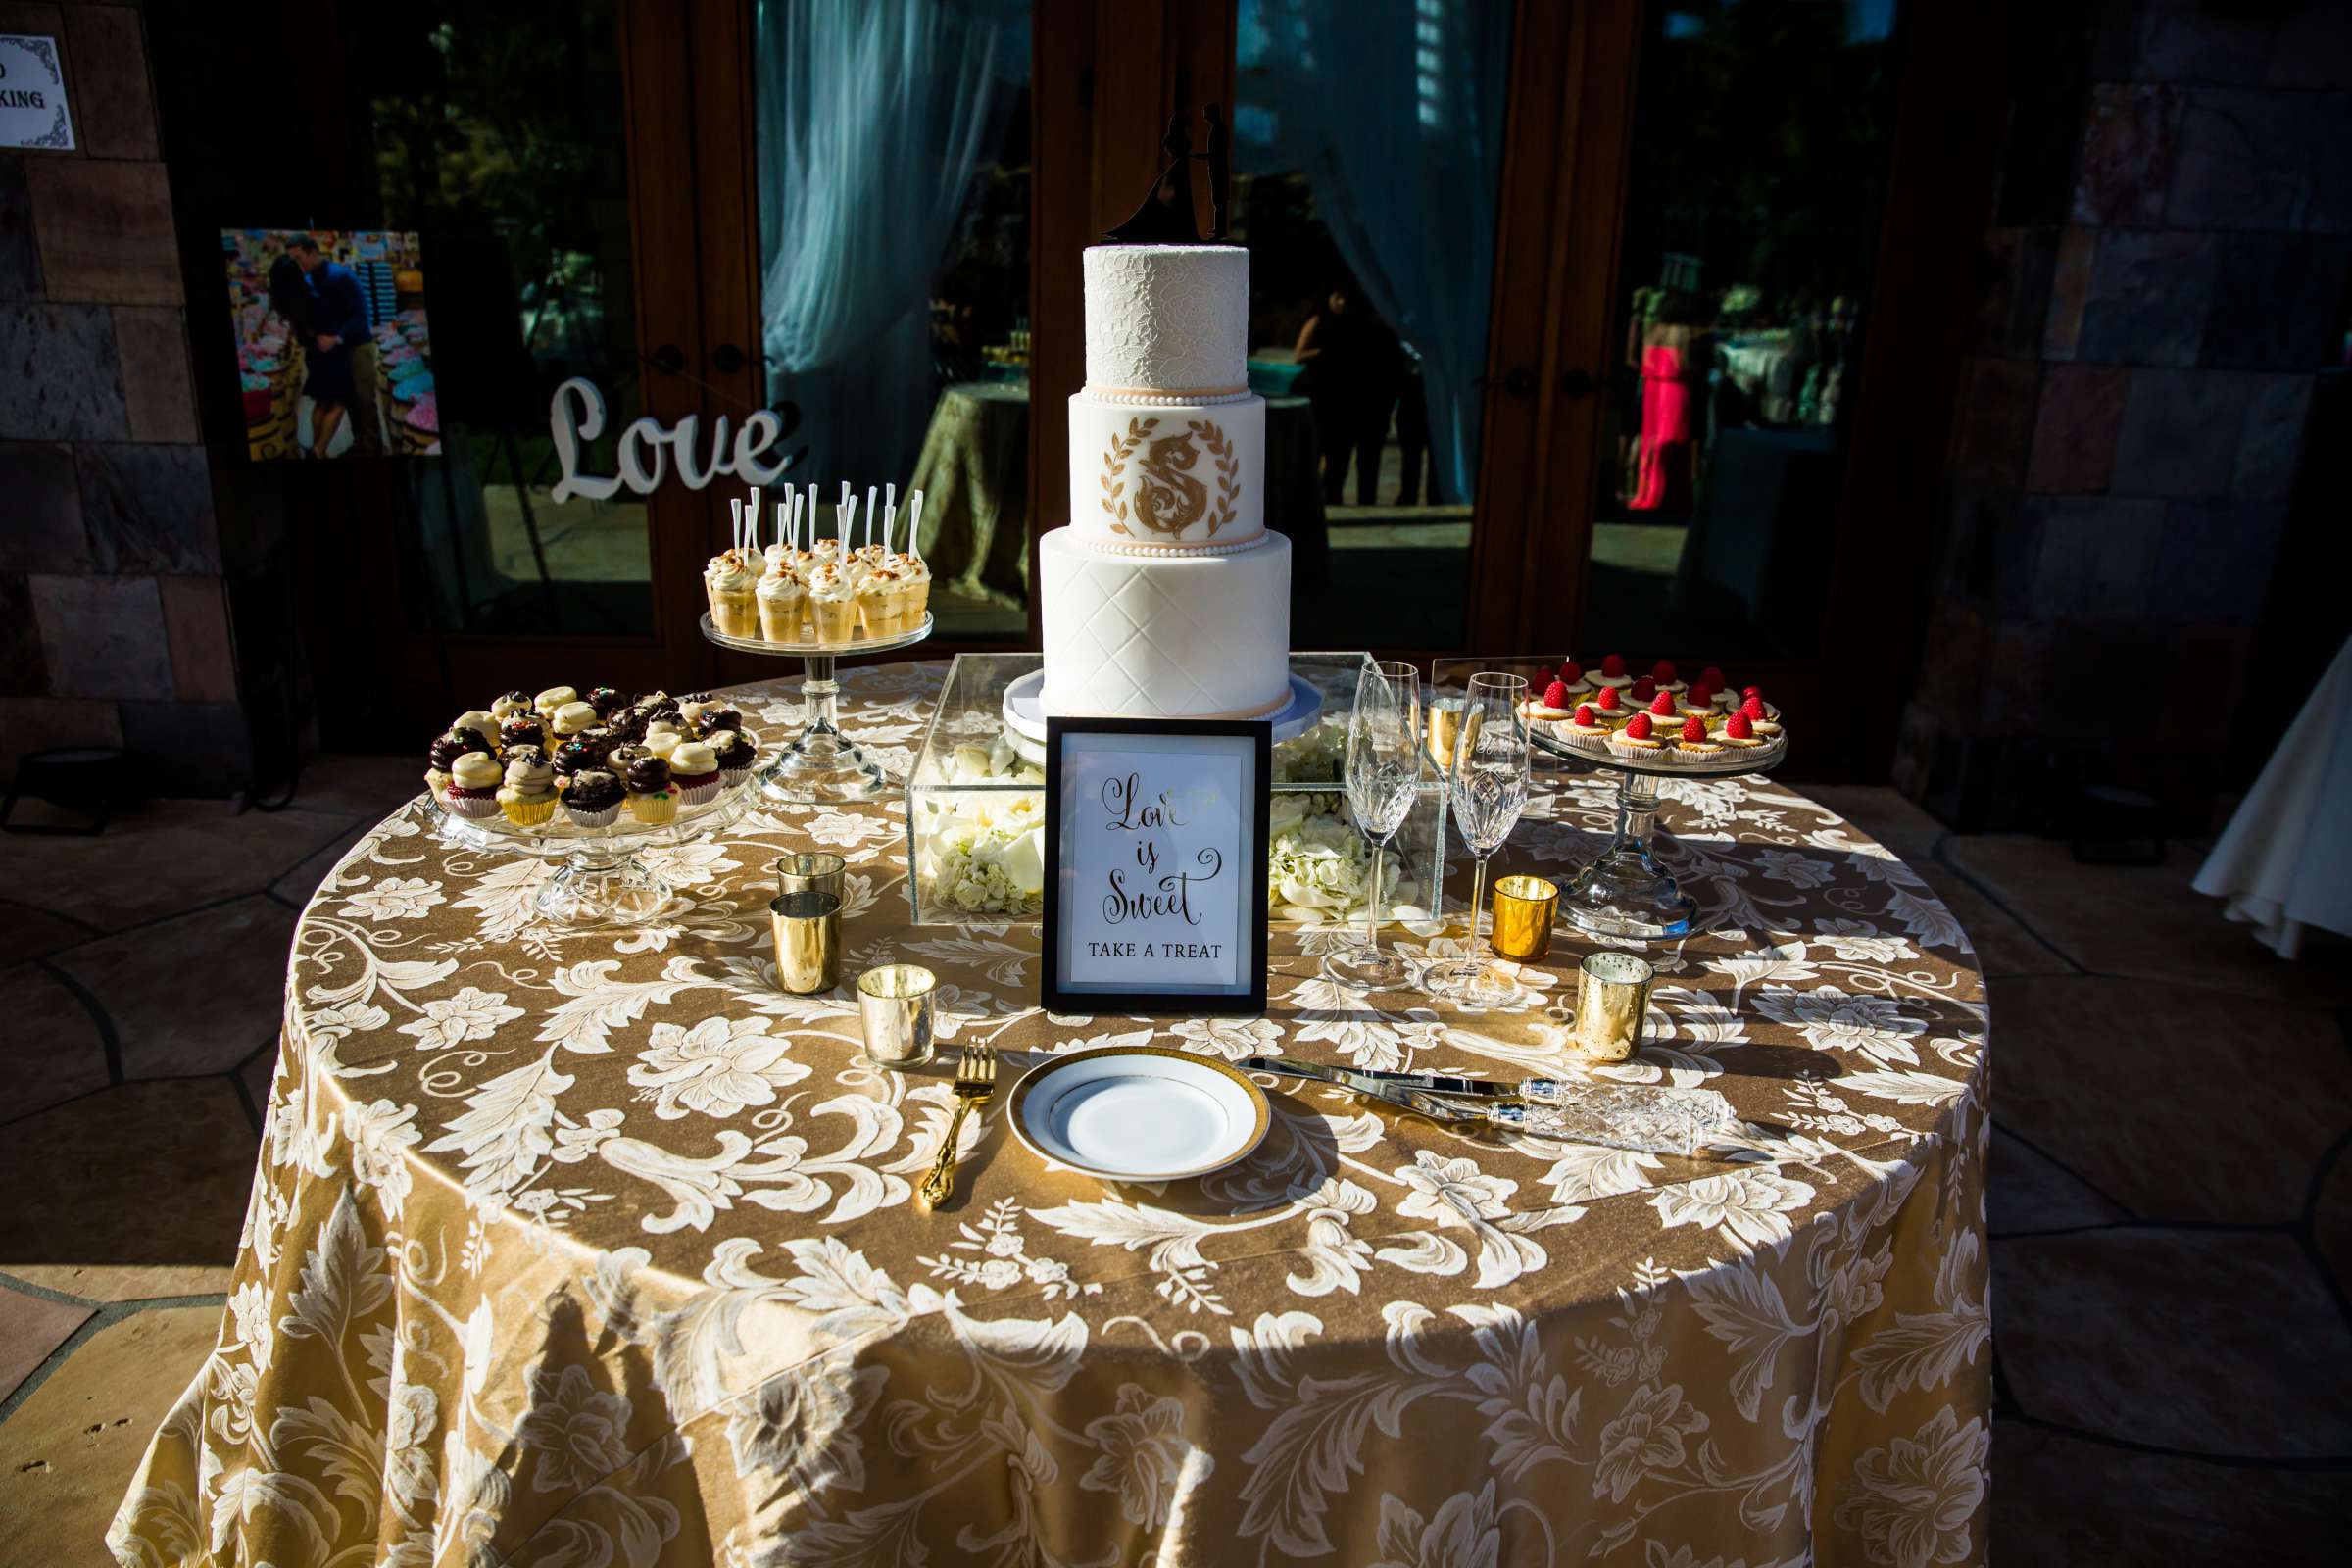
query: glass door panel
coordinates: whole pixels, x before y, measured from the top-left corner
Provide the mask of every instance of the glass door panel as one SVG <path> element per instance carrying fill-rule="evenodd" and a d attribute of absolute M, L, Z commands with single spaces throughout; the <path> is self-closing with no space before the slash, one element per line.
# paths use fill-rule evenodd
<path fill-rule="evenodd" d="M 1858 368 L 1896 107 L 1896 0 L 1791 6 L 1718 0 L 1672 0 L 1647 7 L 1635 92 L 1635 117 L 1611 342 L 1622 347 L 1610 380 L 1577 648 L 1715 662 L 1808 661 L 1820 653 Z"/>
<path fill-rule="evenodd" d="M 602 438 L 588 444 L 583 471 L 613 473 L 616 435 L 645 409 L 630 202 L 630 150 L 618 0 L 424 0 L 355 11 L 351 70 L 372 124 L 375 178 L 382 212 L 416 216 L 434 354 L 430 388 L 393 405 L 393 422 L 432 421 L 442 436 L 439 459 L 405 466 L 414 530 L 406 541 L 411 630 L 514 636 L 652 638 L 657 627 L 652 516 L 647 498 L 623 490 L 608 501 L 551 500 L 560 473 L 548 424 L 551 395 L 567 377 L 584 377 L 602 390 L 609 414 Z"/>
<path fill-rule="evenodd" d="M 1367 7 L 1350 0 L 1239 0 L 1230 238 L 1251 250 L 1250 381 L 1267 400 L 1267 521 L 1294 541 L 1294 646 L 1456 648 L 1465 641 L 1477 502 L 1513 11 L 1512 0 L 1418 0 Z"/>
<path fill-rule="evenodd" d="M 941 639 L 1022 641 L 1029 631 L 1030 41 L 1028 0 L 947 0 L 925 5 L 868 5 L 859 0 L 759 0 L 754 32 L 759 217 L 760 336 L 770 402 L 799 410 L 792 482 L 818 489 L 817 525 L 830 533 L 845 481 L 862 502 L 868 487 L 897 485 L 903 509 L 915 489 L 923 492 L 919 544 L 935 574 L 930 605 Z"/>

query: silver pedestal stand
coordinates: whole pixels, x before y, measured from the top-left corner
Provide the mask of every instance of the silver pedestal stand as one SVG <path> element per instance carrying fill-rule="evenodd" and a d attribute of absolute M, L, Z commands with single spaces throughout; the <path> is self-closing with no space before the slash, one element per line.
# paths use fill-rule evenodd
<path fill-rule="evenodd" d="M 1768 746 L 1726 752 L 1700 761 L 1652 763 L 1628 760 L 1604 749 L 1584 750 L 1540 730 L 1530 737 L 1536 750 L 1548 758 L 1591 765 L 1617 774 L 1614 830 L 1609 844 L 1561 892 L 1561 914 L 1581 930 L 1596 936 L 1629 941 L 1669 940 L 1689 935 L 1697 911 L 1695 902 L 1682 892 L 1673 875 L 1657 860 L 1651 846 L 1660 778 L 1719 777 L 1767 772 L 1786 756 L 1786 736 Z"/>
<path fill-rule="evenodd" d="M 931 636 L 934 618 L 926 612 L 918 628 L 904 633 L 823 646 L 775 643 L 721 633 L 707 611 L 701 619 L 702 634 L 718 647 L 769 657 L 799 657 L 805 662 L 805 723 L 797 739 L 776 750 L 753 782 L 766 800 L 782 804 L 858 802 L 880 799 L 892 793 L 898 785 L 838 728 L 837 659 L 842 656 L 888 652 L 914 646 Z"/>

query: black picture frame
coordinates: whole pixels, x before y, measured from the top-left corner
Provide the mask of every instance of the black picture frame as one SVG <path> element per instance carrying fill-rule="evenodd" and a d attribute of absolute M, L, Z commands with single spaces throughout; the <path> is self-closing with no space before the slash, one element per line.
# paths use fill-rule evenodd
<path fill-rule="evenodd" d="M 1269 811 L 1271 783 L 1271 725 L 1268 721 L 1200 720 L 1105 717 L 1048 717 L 1045 765 L 1044 902 L 1042 920 L 1041 1001 L 1047 1011 L 1067 1015 L 1217 1016 L 1263 1014 L 1266 1006 Z M 1190 737 L 1206 745 L 1239 742 L 1250 774 L 1241 802 L 1244 818 L 1232 853 L 1240 857 L 1240 930 L 1233 939 L 1248 946 L 1246 984 L 1236 989 L 1108 989 L 1073 976 L 1064 958 L 1063 940 L 1069 926 L 1064 871 L 1077 869 L 1065 844 L 1065 782 L 1072 737 Z"/>

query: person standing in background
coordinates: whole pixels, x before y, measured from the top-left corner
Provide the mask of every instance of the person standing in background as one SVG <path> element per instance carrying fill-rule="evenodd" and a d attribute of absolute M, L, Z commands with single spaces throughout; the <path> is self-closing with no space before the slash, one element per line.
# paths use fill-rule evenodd
<path fill-rule="evenodd" d="M 288 249 L 301 266 L 317 303 L 312 340 L 321 359 L 340 362 L 335 378 L 347 394 L 343 407 L 351 425 L 356 453 L 380 457 L 384 450 L 379 405 L 377 354 L 366 291 L 350 269 L 325 257 L 315 238 L 305 235 L 294 240 Z M 333 434 L 331 420 L 323 437 L 314 432 L 313 454 L 324 457 L 326 441 Z"/>
<path fill-rule="evenodd" d="M 1331 290 L 1323 308 L 1307 319 L 1298 340 L 1294 358 L 1301 365 L 1324 452 L 1324 497 L 1327 506 L 1341 503 L 1350 455 L 1356 462 L 1358 506 L 1375 506 L 1380 461 L 1398 388 L 1401 352 L 1396 335 L 1346 286 Z"/>

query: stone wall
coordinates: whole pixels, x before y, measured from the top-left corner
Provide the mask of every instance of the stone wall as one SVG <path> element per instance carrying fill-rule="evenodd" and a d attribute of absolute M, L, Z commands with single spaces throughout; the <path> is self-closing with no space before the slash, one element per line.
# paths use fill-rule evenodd
<path fill-rule="evenodd" d="M 2096 0 L 2029 17 L 2000 188 L 1986 231 L 1982 319 L 1953 435 L 1922 669 L 1904 723 L 1895 782 L 1955 826 L 2062 828 L 2073 783 L 2117 783 L 2156 793 L 2180 828 L 2203 828 L 2219 793 L 2241 786 L 2270 738 L 2245 758 L 2230 745 L 2227 717 L 2243 689 L 2296 484 L 2317 371 L 2342 361 L 2352 227 L 2352 10 L 2338 0 L 2254 5 L 2237 0 Z M 2294 671 L 2278 716 L 2283 724 L 2319 671 Z"/>
<path fill-rule="evenodd" d="M 24 752 L 70 744 L 123 744 L 149 761 L 148 786 L 157 794 L 226 794 L 246 783 L 250 762 L 211 479 L 190 376 L 182 263 L 159 138 L 140 12 L 129 5 L 0 3 L 0 30 L 59 39 L 78 146 L 71 152 L 0 152 L 0 781 Z M 219 324 L 219 303 L 198 301 L 199 322 Z"/>

